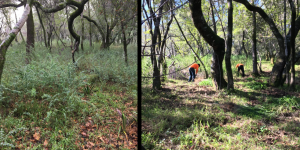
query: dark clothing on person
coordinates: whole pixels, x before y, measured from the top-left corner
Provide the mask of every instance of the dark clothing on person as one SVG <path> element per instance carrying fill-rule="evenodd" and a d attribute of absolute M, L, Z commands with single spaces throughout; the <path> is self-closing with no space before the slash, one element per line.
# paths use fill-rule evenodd
<path fill-rule="evenodd" d="M 190 67 L 189 70 L 190 76 L 188 82 L 192 81 L 190 80 L 194 81 L 195 77 L 195 69 Z"/>
<path fill-rule="evenodd" d="M 241 69 L 242 73 L 243 78 L 245 76 L 244 71 L 244 66 L 242 65 L 241 64 L 238 68 L 238 73 L 239 73 Z"/>

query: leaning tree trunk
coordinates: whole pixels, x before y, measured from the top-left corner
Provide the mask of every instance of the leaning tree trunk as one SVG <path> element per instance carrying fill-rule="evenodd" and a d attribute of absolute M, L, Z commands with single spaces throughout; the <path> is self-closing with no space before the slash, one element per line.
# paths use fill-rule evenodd
<path fill-rule="evenodd" d="M 32 8 L 30 8 L 30 13 L 27 20 L 27 37 L 26 52 L 26 58 L 25 63 L 28 64 L 30 63 L 31 57 L 31 50 L 33 50 L 34 46 L 34 34 L 35 36 L 34 27 L 34 22 L 33 17 Z"/>
<path fill-rule="evenodd" d="M 232 40 L 232 34 L 233 18 L 233 11 L 232 0 L 228 0 L 228 24 L 227 47 L 226 55 L 225 60 L 226 67 L 228 80 L 227 89 L 230 90 L 230 89 L 234 90 L 234 85 L 232 72 L 231 65 L 230 57 L 231 57 Z"/>
<path fill-rule="evenodd" d="M 211 71 L 214 82 L 216 89 L 220 89 L 225 88 L 227 87 L 227 83 L 224 78 L 223 75 L 222 63 L 224 58 L 225 50 L 225 40 L 220 37 L 209 27 L 204 18 L 201 5 L 201 0 L 191 0 L 189 1 L 189 5 L 191 12 L 191 13 L 193 20 L 195 26 L 199 32 L 203 37 L 208 44 L 213 47 L 214 53 L 212 59 L 211 67 Z"/>
<path fill-rule="evenodd" d="M 31 10 L 30 3 L 33 1 L 29 0 L 28 0 L 26 6 L 25 6 L 23 14 L 21 18 L 17 24 L 15 26 L 10 32 L 9 34 L 1 44 L 0 47 L 0 82 L 1 84 L 1 80 L 4 66 L 5 62 L 5 60 L 7 49 L 10 45 L 13 40 L 14 40 L 16 36 L 23 26 L 27 19 L 30 13 Z"/>
<path fill-rule="evenodd" d="M 22 42 L 25 43 L 25 42 L 22 32 L 20 32 L 21 38 L 22 38 Z M 17 17 L 15 9 L 14 11 L 15 15 L 16 23 L 18 22 Z"/>

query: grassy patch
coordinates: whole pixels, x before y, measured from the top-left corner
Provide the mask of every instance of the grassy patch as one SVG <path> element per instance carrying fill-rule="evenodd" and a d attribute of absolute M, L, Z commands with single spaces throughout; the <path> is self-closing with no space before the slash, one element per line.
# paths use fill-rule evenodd
<path fill-rule="evenodd" d="M 109 50 L 102 50 L 96 49 L 100 46 L 96 44 L 94 48 L 90 47 L 85 42 L 86 50 L 75 54 L 76 60 L 76 66 L 71 61 L 71 56 L 70 51 L 61 47 L 53 48 L 51 53 L 41 45 L 37 44 L 33 53 L 31 63 L 27 65 L 23 63 L 25 62 L 25 45 L 15 45 L 8 50 L 2 81 L 0 88 L 0 149 L 9 149 L 13 148 L 22 149 L 44 149 L 48 148 L 55 149 L 73 149 L 118 148 L 136 149 L 137 143 L 137 80 L 136 47 L 132 46 L 128 47 L 129 62 L 127 66 L 123 60 L 123 50 L 121 46 L 111 46 Z"/>
<path fill-rule="evenodd" d="M 151 89 L 150 82 L 142 82 L 142 145 L 147 149 L 297 149 L 300 145 L 299 130 L 300 110 L 299 106 L 300 102 L 298 93 L 289 91 L 286 87 L 279 88 L 271 87 L 267 84 L 269 77 L 268 73 L 272 67 L 269 62 L 262 62 L 264 72 L 258 77 L 251 76 L 252 68 L 252 62 L 251 58 L 247 59 L 240 56 L 236 56 L 232 58 L 232 69 L 236 72 L 235 63 L 243 63 L 245 66 L 245 71 L 246 77 L 239 77 L 234 73 L 234 81 L 235 91 L 229 91 L 225 90 L 217 91 L 212 87 L 211 79 L 201 79 L 193 83 L 188 83 L 184 80 L 169 79 L 164 84 L 161 91 L 154 91 Z M 175 58 L 185 63 L 194 59 L 187 55 L 186 58 Z M 209 67 L 209 63 L 205 64 Z"/>

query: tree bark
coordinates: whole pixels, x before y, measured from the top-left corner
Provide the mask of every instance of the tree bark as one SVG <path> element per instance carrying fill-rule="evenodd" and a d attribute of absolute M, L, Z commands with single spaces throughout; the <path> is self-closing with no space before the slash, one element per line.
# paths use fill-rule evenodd
<path fill-rule="evenodd" d="M 248 59 L 248 54 L 245 48 L 244 42 L 245 32 L 243 29 L 242 43 L 242 49 L 243 49 L 247 59 Z"/>
<path fill-rule="evenodd" d="M 128 66 L 127 55 L 127 43 L 125 30 L 122 20 L 121 22 L 121 26 L 123 38 L 123 45 L 125 58 L 125 62 Z"/>
<path fill-rule="evenodd" d="M 84 26 L 83 13 L 81 15 L 81 50 L 83 51 L 84 50 L 83 46 L 84 36 Z"/>
<path fill-rule="evenodd" d="M 22 33 L 20 29 L 20 33 L 22 40 L 22 42 L 25 43 L 25 41 Z M 17 17 L 15 9 L 14 11 L 15 15 L 16 23 L 18 22 Z"/>
<path fill-rule="evenodd" d="M 80 36 L 76 33 L 75 32 L 73 28 L 73 23 L 75 18 L 80 15 L 83 11 L 85 3 L 89 2 L 87 1 L 89 0 L 82 0 L 81 3 L 76 2 L 77 10 L 76 10 L 72 13 L 71 13 L 69 18 L 68 21 L 68 26 L 70 34 L 75 38 L 74 50 L 72 52 L 72 59 L 74 64 L 75 62 L 75 57 L 74 59 L 75 55 L 74 57 L 76 51 L 78 50 L 78 46 L 80 42 Z"/>
<path fill-rule="evenodd" d="M 160 46 L 160 56 L 161 60 L 159 60 L 159 64 L 161 64 L 161 66 L 163 74 L 166 74 L 167 72 L 167 66 L 165 58 L 165 53 L 166 45 L 167 37 L 170 27 L 171 24 L 173 20 L 174 15 L 175 16 L 173 12 L 172 7 L 173 6 L 172 1 L 170 1 L 170 5 L 169 7 L 170 11 L 170 15 L 171 17 L 169 21 L 166 26 L 167 26 L 166 31 L 164 31 L 164 34 L 162 42 Z M 164 77 L 160 80 L 163 82 L 164 82 L 166 77 Z"/>
<path fill-rule="evenodd" d="M 256 43 L 257 45 L 256 38 L 256 13 L 255 11 L 251 12 L 253 13 L 253 29 L 254 27 L 252 37 L 253 44 L 252 42 L 253 45 L 252 46 L 252 53 L 253 69 L 253 75 L 255 76 L 259 76 L 258 70 L 257 67 L 257 50 L 256 46 L 257 48 Z M 254 0 L 253 3 L 254 5 Z"/>
<path fill-rule="evenodd" d="M 34 22 L 33 17 L 32 8 L 30 8 L 30 12 L 27 20 L 27 37 L 26 52 L 26 58 L 25 63 L 28 64 L 30 63 L 31 59 L 31 50 L 33 50 L 34 46 L 34 34 L 35 36 L 34 27 Z"/>
<path fill-rule="evenodd" d="M 191 12 L 191 13 L 193 20 L 195 26 L 199 32 L 203 37 L 208 44 L 213 47 L 214 53 L 212 59 L 211 67 L 211 71 L 214 82 L 216 89 L 222 89 L 227 87 L 227 83 L 224 78 L 223 75 L 222 62 L 224 58 L 225 50 L 225 40 L 220 37 L 209 27 L 204 18 L 201 5 L 201 0 L 191 0 L 189 1 L 189 5 Z"/>
<path fill-rule="evenodd" d="M 155 53 L 155 46 L 157 42 L 157 38 L 159 30 L 159 26 L 161 18 L 162 10 L 163 8 L 162 4 L 163 4 L 165 0 L 161 0 L 160 2 L 160 6 L 162 6 L 162 7 L 159 8 L 157 17 L 154 22 L 155 28 L 154 27 L 154 32 L 152 38 L 151 55 L 153 69 L 153 89 L 161 89 L 161 87 L 160 72 L 157 65 L 157 63 Z M 154 14 L 153 10 L 152 12 L 151 10 L 151 16 L 155 15 Z M 150 5 L 149 7 L 151 7 Z"/>
<path fill-rule="evenodd" d="M 233 11 L 232 0 L 228 0 L 228 25 L 227 42 L 227 47 L 225 61 L 227 73 L 228 82 L 227 87 L 228 90 L 234 90 L 233 74 L 232 73 L 230 57 L 231 57 L 232 40 L 232 35 L 233 19 Z"/>
<path fill-rule="evenodd" d="M 291 72 L 291 77 L 290 90 L 294 90 L 296 89 L 295 86 L 295 39 L 296 35 L 295 32 L 291 32 L 291 57 L 292 55 L 291 61 L 292 59 L 291 64 L 292 69 Z M 291 0 L 289 0 L 290 6 L 292 11 L 291 24 L 291 30 L 294 31 L 295 31 L 295 24 L 296 12 L 294 4 L 295 3 Z"/>
<path fill-rule="evenodd" d="M 211 12 L 212 21 L 214 29 L 214 32 L 217 34 L 216 24 L 214 16 L 214 10 L 213 12 L 214 8 L 213 10 L 213 4 L 212 0 L 210 0 L 210 4 Z"/>
<path fill-rule="evenodd" d="M 92 33 L 91 22 L 89 22 L 89 37 L 90 47 L 92 47 Z M 90 5 L 88 1 L 88 16 L 90 19 Z"/>

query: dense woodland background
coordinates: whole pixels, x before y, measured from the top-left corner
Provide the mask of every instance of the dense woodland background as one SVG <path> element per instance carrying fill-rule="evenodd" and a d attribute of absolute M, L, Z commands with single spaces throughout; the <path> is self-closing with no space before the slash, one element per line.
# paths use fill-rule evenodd
<path fill-rule="evenodd" d="M 300 5 L 298 0 L 213 0 L 191 0 L 187 1 L 169 0 L 143 0 L 141 8 L 142 18 L 142 45 L 141 49 L 142 61 L 142 143 L 146 149 L 199 149 L 203 148 L 216 149 L 292 149 L 299 147 L 299 104 L 300 100 L 299 91 L 299 53 Z M 187 82 L 189 76 L 188 67 L 193 63 L 199 63 L 201 68 L 193 84 Z M 244 64 L 246 77 L 240 77 L 235 66 L 239 63 Z"/>
<path fill-rule="evenodd" d="M 0 2 L 0 58 L 0 77 L 1 81 L 0 90 L 0 149 L 117 149 L 121 148 L 128 149 L 137 149 L 137 41 L 137 4 L 135 0 L 114 1 L 106 0 L 9 0 Z M 17 14 L 16 8 L 24 8 L 21 14 Z"/>

